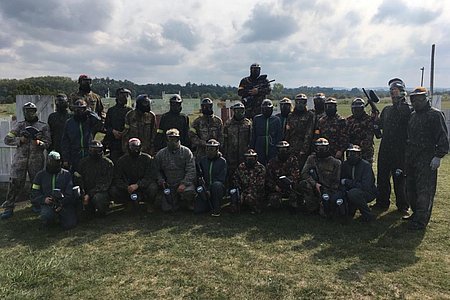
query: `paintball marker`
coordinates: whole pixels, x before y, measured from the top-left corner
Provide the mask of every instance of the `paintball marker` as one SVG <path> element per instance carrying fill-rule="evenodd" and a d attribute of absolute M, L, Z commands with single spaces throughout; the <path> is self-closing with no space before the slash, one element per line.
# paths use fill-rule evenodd
<path fill-rule="evenodd" d="M 240 192 L 239 188 L 235 187 L 237 188 L 232 188 L 229 190 L 230 200 L 232 207 L 236 209 L 236 212 L 240 213 L 240 203 L 241 201 L 240 196 Z"/>
<path fill-rule="evenodd" d="M 368 102 L 365 106 L 370 105 L 372 110 L 372 113 L 378 116 L 379 112 L 377 108 L 375 103 L 378 103 L 380 100 L 373 90 L 369 90 L 368 94 L 364 88 L 362 88 L 362 89 L 364 93 L 367 98 Z M 377 117 L 374 123 L 373 128 L 375 136 L 379 139 L 382 135 L 381 130 L 379 126 L 379 121 Z"/>
<path fill-rule="evenodd" d="M 244 105 L 253 99 L 254 95 L 248 95 L 250 91 L 251 90 L 255 88 L 259 89 L 266 86 L 270 86 L 270 83 L 275 81 L 275 79 L 274 79 L 267 81 L 267 75 L 260 75 L 257 80 L 256 82 L 260 82 L 261 83 L 250 85 L 245 88 L 243 92 L 244 97 L 243 95 L 242 101 Z M 263 82 L 260 81 L 265 81 Z"/>
<path fill-rule="evenodd" d="M 57 188 L 53 189 L 49 196 L 51 199 L 51 203 L 52 201 L 51 207 L 57 212 L 61 211 L 63 204 L 62 202 L 64 198 L 64 196 L 61 190 L 62 189 L 55 189 Z"/>
<path fill-rule="evenodd" d="M 208 195 L 204 178 L 204 174 L 200 164 L 196 163 L 197 182 L 198 186 L 197 184 L 196 190 L 197 194 L 201 201 L 201 203 L 208 203 L 210 210 L 214 209 L 213 208 L 210 198 Z"/>
<path fill-rule="evenodd" d="M 37 136 L 40 132 L 40 130 L 33 126 L 26 126 L 24 130 L 20 134 L 28 139 L 36 140 L 38 139 Z"/>
<path fill-rule="evenodd" d="M 163 194 L 166 201 L 171 207 L 171 211 L 174 212 L 175 210 L 173 196 L 173 192 L 168 183 L 164 181 L 163 186 Z"/>

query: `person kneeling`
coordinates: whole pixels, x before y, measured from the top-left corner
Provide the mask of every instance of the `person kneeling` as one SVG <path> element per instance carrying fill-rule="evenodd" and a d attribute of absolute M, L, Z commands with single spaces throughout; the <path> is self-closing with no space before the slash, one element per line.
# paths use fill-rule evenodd
<path fill-rule="evenodd" d="M 75 227 L 77 223 L 76 208 L 76 204 L 73 195 L 73 187 L 72 176 L 69 171 L 61 168 L 62 162 L 60 154 L 55 151 L 51 151 L 48 155 L 46 168 L 37 173 L 33 181 L 32 188 L 32 195 L 33 199 L 41 204 L 41 208 L 40 217 L 45 228 L 55 223 L 55 219 L 59 218 L 59 222 L 63 229 L 70 229 Z"/>
<path fill-rule="evenodd" d="M 141 151 L 141 141 L 137 138 L 131 138 L 128 142 L 128 153 L 124 155 L 118 160 L 115 171 L 114 179 L 114 183 L 110 190 L 110 194 L 114 201 L 120 203 L 128 203 L 136 212 L 139 208 L 139 202 L 147 202 L 148 206 L 147 208 L 150 213 L 152 210 L 152 205 L 151 201 L 154 200 L 157 189 L 153 171 L 153 160 L 150 155 Z"/>
<path fill-rule="evenodd" d="M 375 216 L 371 211 L 367 204 L 375 199 L 377 195 L 377 189 L 374 182 L 375 182 L 374 174 L 370 163 L 362 158 L 361 149 L 358 145 L 351 145 L 346 151 L 346 160 L 343 162 L 341 170 L 341 185 L 345 193 L 348 200 L 348 210 L 349 218 L 353 218 L 357 209 L 359 210 L 362 216 L 360 220 L 367 222 L 373 221 L 377 218 Z"/>
<path fill-rule="evenodd" d="M 112 182 L 114 171 L 114 166 L 112 161 L 108 158 L 103 156 L 103 146 L 101 142 L 93 140 L 89 146 L 89 156 L 81 159 L 78 170 L 74 174 L 74 183 L 80 186 L 83 195 L 82 198 L 82 203 L 84 208 L 88 213 L 97 215 L 98 216 L 105 216 L 109 208 L 110 199 L 108 193 Z"/>
<path fill-rule="evenodd" d="M 194 183 L 196 175 L 195 162 L 194 157 L 190 149 L 180 144 L 180 135 L 177 129 L 172 128 L 166 131 L 167 146 L 159 151 L 155 156 L 155 160 L 158 182 L 162 192 L 158 194 L 161 205 L 161 209 L 165 212 L 173 212 L 177 210 L 181 207 L 192 211 L 194 207 L 195 188 Z"/>
<path fill-rule="evenodd" d="M 206 144 L 206 156 L 201 159 L 197 166 L 197 199 L 193 210 L 198 213 L 211 210 L 211 216 L 220 216 L 221 205 L 225 192 L 225 184 L 227 172 L 227 163 L 225 159 L 219 151 L 220 143 L 214 139 L 209 139 Z"/>

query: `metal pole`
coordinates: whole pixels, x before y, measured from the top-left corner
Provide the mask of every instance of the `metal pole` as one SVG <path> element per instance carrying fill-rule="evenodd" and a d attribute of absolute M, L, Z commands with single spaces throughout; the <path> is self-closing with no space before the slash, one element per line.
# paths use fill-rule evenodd
<path fill-rule="evenodd" d="M 430 96 L 432 100 L 434 85 L 434 67 L 435 49 L 435 44 L 432 45 L 431 57 L 431 61 L 430 76 Z"/>
<path fill-rule="evenodd" d="M 424 67 L 423 67 L 419 70 L 421 70 L 421 82 L 420 86 L 423 86 L 423 81 L 424 71 Z"/>

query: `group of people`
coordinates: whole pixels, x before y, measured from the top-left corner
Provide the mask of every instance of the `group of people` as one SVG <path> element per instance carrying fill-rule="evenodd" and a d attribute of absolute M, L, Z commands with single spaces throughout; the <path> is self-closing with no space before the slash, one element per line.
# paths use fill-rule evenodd
<path fill-rule="evenodd" d="M 371 221 L 376 218 L 368 203 L 376 199 L 373 209 L 385 210 L 389 208 L 392 175 L 398 211 L 409 221 L 409 229 L 424 229 L 429 222 L 436 187 L 437 169 L 449 146 L 443 113 L 431 107 L 425 87 L 416 88 L 409 96 L 413 108 L 406 102 L 406 88 L 402 80 L 395 78 L 389 81 L 392 104 L 384 108 L 380 114 L 373 103 L 371 115 L 366 113 L 364 100 L 358 97 L 352 101 L 352 115 L 345 119 L 337 113 L 337 100 L 320 93 L 313 96 L 314 109 L 307 110 L 307 95 L 298 93 L 293 100 L 285 98 L 279 101 L 280 113 L 273 116 L 273 103 L 267 97 L 271 90 L 267 75 L 260 75 L 261 66 L 254 64 L 250 68 L 250 76 L 241 79 L 238 92 L 243 99 L 232 106 L 233 117 L 224 123 L 213 112 L 213 100 L 206 98 L 201 100 L 201 115 L 191 123 L 186 115 L 181 113 L 183 99 L 175 94 L 169 101 L 170 109 L 157 121 L 151 109 L 151 99 L 145 94 L 137 96 L 134 109 L 127 106 L 131 99 L 131 91 L 125 88 L 116 89 L 116 104 L 105 113 L 101 98 L 91 90 L 92 80 L 84 74 L 79 77 L 79 92 L 69 96 L 58 94 L 55 100 L 56 111 L 49 116 L 47 124 L 38 120 L 36 104 L 26 103 L 23 107 L 25 120 L 17 123 L 5 138 L 5 143 L 17 147 L 11 174 L 11 179 L 1 219 L 12 218 L 16 200 L 25 183 L 27 172 L 32 182 L 32 210 L 39 213 L 44 225 L 51 225 L 57 218 L 64 229 L 76 226 L 80 214 L 106 216 L 112 202 L 125 204 L 132 211 L 140 210 L 171 212 L 182 209 L 219 216 L 226 206 L 231 213 L 246 210 L 256 215 L 265 210 L 286 208 L 295 213 L 319 214 L 328 218 L 341 217 L 348 221 L 359 209 L 362 221 Z M 381 139 L 378 159 L 377 186 L 372 168 L 374 152 L 374 135 Z M 98 132 L 106 133 L 102 141 L 94 140 Z M 44 149 L 49 152 L 44 168 Z"/>

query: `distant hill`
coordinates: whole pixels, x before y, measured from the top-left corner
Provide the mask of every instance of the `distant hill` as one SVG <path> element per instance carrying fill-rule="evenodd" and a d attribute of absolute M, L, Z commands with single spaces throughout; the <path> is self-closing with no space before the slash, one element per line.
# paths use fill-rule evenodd
<path fill-rule="evenodd" d="M 147 94 L 153 98 L 160 98 L 163 93 L 181 93 L 182 97 L 191 98 L 198 98 L 209 97 L 213 99 L 223 99 L 237 100 L 240 98 L 237 94 L 237 87 L 208 84 L 199 84 L 188 82 L 184 84 L 160 83 L 136 84 L 127 80 L 117 80 L 108 78 L 93 78 L 93 90 L 102 96 L 110 95 L 114 97 L 116 88 L 123 87 L 131 89 L 133 98 L 140 94 Z M 0 103 L 11 103 L 15 101 L 15 96 L 19 94 L 55 95 L 59 93 L 65 93 L 68 95 L 77 91 L 78 87 L 77 81 L 68 77 L 54 76 L 44 76 L 21 79 L 0 79 Z M 274 83 L 272 86 L 272 92 L 269 98 L 278 99 L 285 97 L 293 98 L 296 94 L 301 93 L 311 96 L 319 92 L 340 99 L 362 97 L 363 93 L 359 88 L 325 87 L 314 86 L 316 87 L 301 86 L 296 88 L 286 88 L 280 83 Z M 384 97 L 388 96 L 388 89 L 384 87 L 382 88 L 374 88 L 380 97 Z M 449 91 L 449 89 L 437 88 L 434 92 L 442 92 Z"/>

